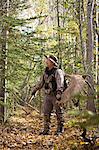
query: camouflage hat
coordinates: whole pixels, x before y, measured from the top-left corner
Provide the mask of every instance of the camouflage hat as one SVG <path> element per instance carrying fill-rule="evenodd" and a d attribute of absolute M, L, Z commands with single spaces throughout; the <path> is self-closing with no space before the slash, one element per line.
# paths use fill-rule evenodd
<path fill-rule="evenodd" d="M 58 61 L 57 57 L 56 57 L 52 55 L 46 56 L 46 55 L 44 56 L 56 65 L 54 66 L 58 66 Z"/>

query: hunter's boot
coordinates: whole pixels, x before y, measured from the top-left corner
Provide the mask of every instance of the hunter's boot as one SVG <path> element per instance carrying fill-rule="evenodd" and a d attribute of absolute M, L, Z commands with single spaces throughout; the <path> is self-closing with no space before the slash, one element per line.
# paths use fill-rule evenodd
<path fill-rule="evenodd" d="M 44 130 L 42 132 L 41 131 L 39 135 L 48 135 L 49 133 L 49 131 L 50 127 L 49 129 L 50 121 L 50 115 L 44 115 Z"/>
<path fill-rule="evenodd" d="M 57 129 L 55 133 L 55 135 L 59 135 L 63 133 L 64 131 L 64 127 L 63 123 L 59 123 L 61 124 L 58 124 Z"/>
<path fill-rule="evenodd" d="M 63 133 L 64 131 L 64 125 L 63 112 L 61 110 L 61 112 L 56 114 L 57 116 L 57 129 L 55 133 L 55 135 L 59 135 Z"/>

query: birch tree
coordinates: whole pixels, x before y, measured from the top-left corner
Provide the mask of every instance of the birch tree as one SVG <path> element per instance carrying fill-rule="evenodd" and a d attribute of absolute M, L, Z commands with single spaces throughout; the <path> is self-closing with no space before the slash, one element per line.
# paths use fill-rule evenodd
<path fill-rule="evenodd" d="M 79 5 L 78 3 L 79 8 L 78 6 L 78 10 L 79 18 L 78 16 L 79 24 L 79 29 L 80 35 L 80 39 L 81 45 L 80 43 L 81 46 L 82 54 L 83 66 L 85 71 L 86 69 L 86 43 L 84 42 L 83 35 L 83 22 L 85 22 L 84 11 L 83 7 L 84 8 L 83 4 L 83 0 L 78 0 Z"/>
<path fill-rule="evenodd" d="M 87 105 L 87 109 L 93 112 L 96 112 L 94 101 L 94 95 L 95 97 L 94 92 L 94 84 L 92 72 L 93 70 L 93 63 L 94 59 L 93 54 L 93 27 L 92 20 L 93 14 L 94 4 L 94 0 L 88 0 L 87 5 L 87 22 L 88 20 L 87 27 L 87 61 L 88 69 L 88 73 L 90 76 L 88 79 L 89 83 L 92 85 L 93 89 L 93 91 L 90 87 L 88 90 L 88 96 Z"/>

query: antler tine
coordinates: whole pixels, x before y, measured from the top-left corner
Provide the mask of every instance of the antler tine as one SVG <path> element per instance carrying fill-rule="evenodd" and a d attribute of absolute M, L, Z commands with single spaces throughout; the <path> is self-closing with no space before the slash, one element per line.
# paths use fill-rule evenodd
<path fill-rule="evenodd" d="M 65 73 L 65 77 L 67 77 L 71 78 L 72 75 L 66 74 Z"/>
<path fill-rule="evenodd" d="M 87 74 L 82 75 L 82 76 L 85 80 L 86 77 L 90 77 L 91 79 L 91 75 Z"/>

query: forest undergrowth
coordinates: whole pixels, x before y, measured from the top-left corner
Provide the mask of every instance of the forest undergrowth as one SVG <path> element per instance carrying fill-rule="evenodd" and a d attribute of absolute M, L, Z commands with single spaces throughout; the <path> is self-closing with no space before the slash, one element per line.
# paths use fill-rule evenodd
<path fill-rule="evenodd" d="M 4 124 L 0 126 L 0 150 L 88 150 L 95 150 L 99 148 L 99 141 L 98 139 L 96 145 L 93 145 L 89 143 L 85 143 L 82 138 L 81 135 L 82 131 L 80 127 L 77 124 L 75 127 L 75 119 L 77 122 L 77 118 L 66 113 L 64 115 L 65 122 L 64 125 L 64 132 L 63 134 L 58 136 L 54 135 L 57 125 L 55 114 L 53 112 L 51 119 L 51 130 L 50 135 L 39 135 L 39 132 L 42 130 L 43 126 L 43 115 L 42 115 L 36 110 L 31 110 L 29 107 L 25 106 L 26 107 L 22 106 L 18 107 L 13 116 L 11 116 L 9 120 Z M 88 132 L 89 136 L 88 134 L 89 137 L 90 135 L 92 133 Z"/>

